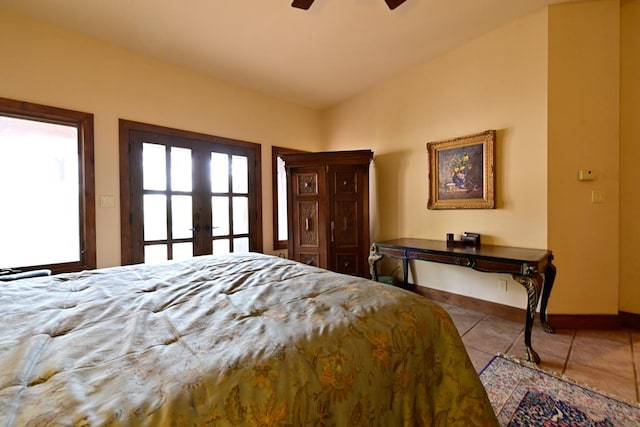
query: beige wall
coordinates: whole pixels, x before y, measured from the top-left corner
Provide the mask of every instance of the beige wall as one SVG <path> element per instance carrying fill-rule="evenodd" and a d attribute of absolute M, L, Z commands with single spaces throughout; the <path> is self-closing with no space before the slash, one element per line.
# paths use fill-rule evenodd
<path fill-rule="evenodd" d="M 272 250 L 271 178 L 271 146 L 300 147 L 311 150 L 320 148 L 319 116 L 318 112 L 291 104 L 122 49 L 102 42 L 0 10 L 0 53 L 2 60 L 0 71 L 0 96 L 20 100 L 93 113 L 95 122 L 96 195 L 119 195 L 118 137 L 118 118 L 245 140 L 262 144 L 264 250 Z M 120 247 L 119 202 L 115 208 L 97 208 L 97 260 L 99 266 L 120 265 Z"/>
<path fill-rule="evenodd" d="M 325 131 L 329 149 L 372 147 L 375 153 L 372 179 L 374 183 L 372 240 L 402 237 L 444 239 L 446 233 L 479 232 L 486 243 L 539 248 L 547 248 L 547 115 L 547 12 L 542 11 L 488 34 L 431 62 L 421 65 L 330 110 L 325 113 Z M 487 129 L 497 129 L 496 162 L 497 210 L 428 210 L 428 166 L 425 143 L 483 131 Z M 507 275 L 482 274 L 469 270 L 422 262 L 413 264 L 413 280 L 422 285 L 502 303 L 523 307 L 526 299 L 524 289 Z M 499 290 L 498 279 L 509 279 L 508 293 Z"/>
<path fill-rule="evenodd" d="M 619 309 L 638 313 L 640 302 L 634 244 L 638 241 L 638 188 L 629 182 L 623 197 L 619 197 L 620 176 L 634 176 L 632 160 L 638 152 L 638 27 L 638 0 L 622 2 L 622 21 L 626 30 L 623 45 L 622 149 L 620 143 L 620 30 L 621 8 L 620 0 L 599 0 L 557 5 L 497 30 L 435 60 L 415 68 L 325 112 L 325 133 L 329 148 L 370 147 L 375 151 L 372 239 L 377 240 L 400 237 L 443 238 L 447 232 L 478 231 L 488 243 L 553 249 L 559 272 L 549 308 L 550 313 L 593 314 L 616 314 Z M 428 167 L 424 143 L 478 132 L 490 128 L 498 129 L 496 164 L 497 210 L 433 211 L 426 210 Z M 506 276 L 480 274 L 453 267 L 417 262 L 411 268 L 412 281 L 438 289 L 525 308 L 525 290 Z M 577 180 L 578 169 L 595 169 L 597 180 L 583 183 Z M 595 204 L 590 201 L 593 189 L 604 193 L 605 203 Z M 497 279 L 510 279 L 507 294 L 498 290 Z M 628 167 L 620 172 L 620 150 Z M 621 240 L 619 227 L 626 236 Z"/>
<path fill-rule="evenodd" d="M 599 0 L 549 7 L 549 118 L 548 159 L 549 177 L 548 200 L 549 244 L 556 256 L 559 275 L 551 308 L 554 312 L 580 314 L 617 314 L 619 281 L 619 141 L 620 5 L 618 0 Z M 595 181 L 579 182 L 576 173 L 582 168 L 595 170 Z M 606 203 L 592 204 L 592 191 L 603 191 Z"/>
<path fill-rule="evenodd" d="M 620 180 L 620 200 L 621 204 L 620 221 L 620 310 L 640 314 L 640 272 L 638 258 L 640 235 L 640 191 L 637 168 L 640 157 L 640 0 L 622 1 L 621 62 L 621 125 Z"/>

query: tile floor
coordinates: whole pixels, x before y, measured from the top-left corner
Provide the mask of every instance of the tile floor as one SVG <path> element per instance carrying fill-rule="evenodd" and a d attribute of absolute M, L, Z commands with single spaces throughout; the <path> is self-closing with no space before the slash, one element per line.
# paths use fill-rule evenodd
<path fill-rule="evenodd" d="M 557 330 L 555 334 L 544 333 L 537 317 L 531 340 L 533 347 L 538 353 L 542 361 L 540 367 L 566 376 L 576 381 L 634 402 L 640 402 L 640 330 L 621 329 L 617 330 Z M 448 311 L 457 327 L 470 357 L 478 372 L 488 363 L 495 354 L 502 353 L 525 359 L 523 335 L 524 324 L 504 319 L 445 303 L 438 303 Z"/>

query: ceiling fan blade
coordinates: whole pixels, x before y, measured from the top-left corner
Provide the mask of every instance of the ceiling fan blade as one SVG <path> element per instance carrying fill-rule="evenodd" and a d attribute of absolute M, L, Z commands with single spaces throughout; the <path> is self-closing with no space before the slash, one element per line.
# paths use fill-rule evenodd
<path fill-rule="evenodd" d="M 297 8 L 308 10 L 314 1 L 315 0 L 293 0 L 291 6 Z"/>
<path fill-rule="evenodd" d="M 400 5 L 406 1 L 404 0 L 385 0 L 389 8 L 392 10 L 399 6 Z"/>

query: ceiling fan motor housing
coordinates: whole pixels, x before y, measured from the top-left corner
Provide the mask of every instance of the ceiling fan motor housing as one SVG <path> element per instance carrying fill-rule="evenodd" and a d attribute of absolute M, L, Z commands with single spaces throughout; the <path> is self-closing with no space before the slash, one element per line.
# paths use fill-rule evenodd
<path fill-rule="evenodd" d="M 312 4 L 314 0 L 293 0 L 291 6 L 297 8 L 308 10 Z"/>
<path fill-rule="evenodd" d="M 293 0 L 291 6 L 297 8 L 301 9 L 308 10 L 312 4 L 313 4 L 314 0 Z M 385 0 L 386 3 L 391 10 L 394 9 L 406 1 L 404 0 Z"/>

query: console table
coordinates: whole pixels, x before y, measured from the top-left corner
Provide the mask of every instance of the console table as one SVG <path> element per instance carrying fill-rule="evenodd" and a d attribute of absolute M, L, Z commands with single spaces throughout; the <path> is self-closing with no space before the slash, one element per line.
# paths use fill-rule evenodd
<path fill-rule="evenodd" d="M 540 358 L 531 345 L 531 334 L 538 303 L 540 301 L 540 318 L 544 330 L 549 333 L 554 333 L 553 329 L 547 322 L 546 310 L 556 273 L 556 268 L 552 263 L 553 256 L 551 251 L 546 250 L 487 245 L 460 247 L 448 246 L 446 241 L 406 238 L 377 242 L 371 246 L 369 259 L 370 271 L 374 281 L 378 279 L 377 262 L 385 256 L 402 259 L 403 269 L 403 287 L 407 287 L 409 260 L 421 260 L 467 267 L 482 272 L 504 273 L 509 274 L 527 290 L 528 299 L 524 338 L 527 360 L 536 363 L 540 363 Z"/>

